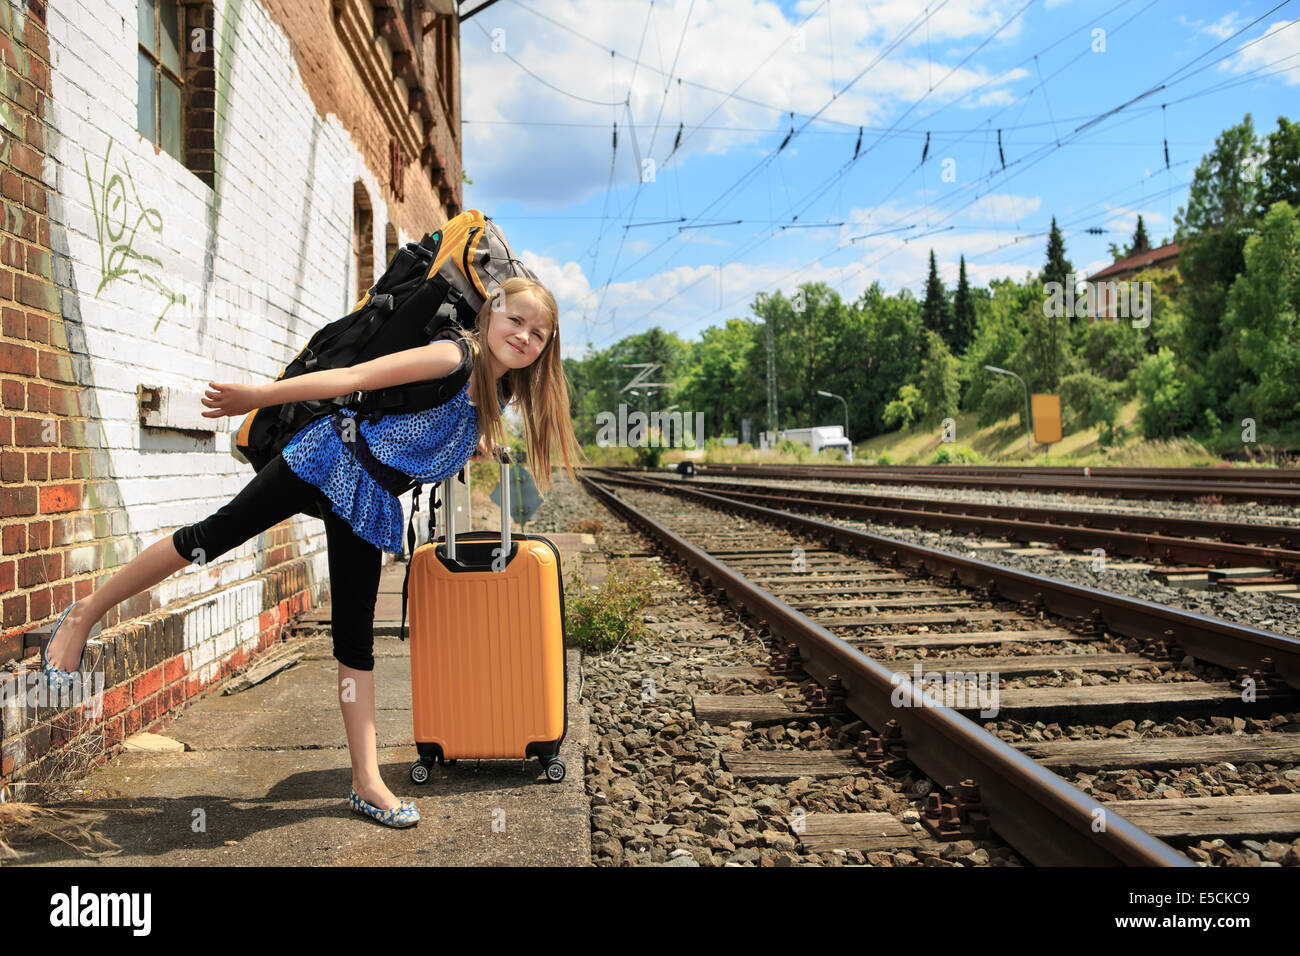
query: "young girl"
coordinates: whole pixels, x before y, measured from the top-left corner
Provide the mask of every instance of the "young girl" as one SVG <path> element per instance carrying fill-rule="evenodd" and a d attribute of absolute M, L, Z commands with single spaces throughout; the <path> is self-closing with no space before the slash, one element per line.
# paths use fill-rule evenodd
<path fill-rule="evenodd" d="M 44 672 L 53 686 L 75 679 L 90 632 L 109 609 L 192 563 L 209 562 L 255 535 L 319 502 L 325 518 L 331 587 L 332 633 L 342 709 L 352 766 L 351 808 L 390 826 L 412 826 L 420 819 L 413 803 L 398 800 L 380 778 L 375 744 L 373 623 L 383 551 L 402 553 L 403 512 L 399 500 L 369 475 L 325 415 L 304 427 L 233 499 L 206 519 L 152 544 L 93 593 L 73 603 L 61 615 L 44 652 Z M 507 403 L 519 405 L 525 423 L 528 463 L 541 491 L 550 490 L 551 444 L 557 443 L 572 478 L 572 458 L 583 456 L 571 428 L 568 390 L 561 363 L 557 303 L 546 286 L 523 276 L 505 280 L 479 311 L 473 334 L 444 329 L 431 343 L 346 368 L 318 371 L 263 385 L 209 384 L 203 417 L 238 416 L 257 408 L 310 399 L 323 399 L 447 376 L 469 361 L 473 365 L 467 383 L 447 404 L 420 412 L 390 415 L 356 426 L 375 460 L 429 484 L 456 474 L 467 461 L 488 458 L 492 444 L 506 444 L 501 414 Z"/>

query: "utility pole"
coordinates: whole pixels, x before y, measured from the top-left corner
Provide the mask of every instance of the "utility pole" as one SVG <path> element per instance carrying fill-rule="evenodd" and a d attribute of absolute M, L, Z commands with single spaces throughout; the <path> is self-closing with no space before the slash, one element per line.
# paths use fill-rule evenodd
<path fill-rule="evenodd" d="M 770 308 L 765 319 L 767 398 L 767 415 L 769 430 L 775 435 L 777 428 L 777 410 L 774 350 L 774 330 L 772 324 Z"/>

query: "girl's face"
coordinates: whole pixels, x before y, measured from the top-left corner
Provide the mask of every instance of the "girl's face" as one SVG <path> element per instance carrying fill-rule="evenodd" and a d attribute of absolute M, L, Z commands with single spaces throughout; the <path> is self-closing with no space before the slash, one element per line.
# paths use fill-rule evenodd
<path fill-rule="evenodd" d="M 498 361 L 502 371 L 526 368 L 538 358 L 549 340 L 552 332 L 549 317 L 533 296 L 524 291 L 506 297 L 505 308 L 491 310 L 487 337 L 489 349 Z"/>

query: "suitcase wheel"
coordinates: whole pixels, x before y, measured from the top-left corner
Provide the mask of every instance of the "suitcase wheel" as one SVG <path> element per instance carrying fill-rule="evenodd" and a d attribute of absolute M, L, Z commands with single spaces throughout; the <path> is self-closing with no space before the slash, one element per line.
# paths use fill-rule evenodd
<path fill-rule="evenodd" d="M 418 785 L 426 784 L 429 780 L 432 761 L 418 760 L 410 766 L 410 778 L 412 782 Z"/>
<path fill-rule="evenodd" d="M 543 765 L 547 778 L 551 782 L 559 782 L 564 779 L 566 770 L 565 765 L 562 759 L 557 757 L 549 760 L 543 759 Z"/>

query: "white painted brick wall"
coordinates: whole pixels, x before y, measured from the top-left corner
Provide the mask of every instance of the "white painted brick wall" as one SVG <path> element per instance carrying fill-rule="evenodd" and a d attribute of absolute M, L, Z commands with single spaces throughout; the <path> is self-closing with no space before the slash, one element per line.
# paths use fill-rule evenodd
<path fill-rule="evenodd" d="M 255 474 L 229 456 L 230 434 L 243 417 L 219 419 L 215 435 L 141 427 L 135 389 L 142 383 L 203 392 L 208 382 L 268 382 L 274 380 L 316 329 L 339 317 L 355 301 L 351 259 L 353 182 L 364 182 L 374 211 L 373 250 L 377 270 L 384 266 L 387 213 L 378 185 L 336 117 L 318 117 L 292 59 L 288 39 L 257 2 L 242 2 L 233 51 L 219 48 L 228 3 L 216 2 L 218 71 L 230 74 L 220 169 L 220 205 L 214 233 L 208 225 L 214 194 L 198 177 L 136 132 L 137 28 L 135 0 L 63 0 L 50 6 L 48 21 L 52 61 L 49 154 L 44 175 L 56 191 L 50 206 L 53 247 L 71 260 L 52 264 L 63 291 L 71 345 L 86 351 L 75 359 L 88 387 L 80 401 L 89 445 L 105 448 L 93 476 L 106 483 L 98 497 L 141 549 L 184 524 L 199 521 L 230 500 Z M 134 251 L 163 265 L 135 264 L 191 299 L 172 306 L 155 329 L 164 300 L 140 275 L 126 275 L 100 288 L 103 256 L 95 214 L 104 216 L 104 177 L 121 177 L 109 195 L 111 228 L 135 231 Z M 224 648 L 261 609 L 261 593 L 240 588 L 225 612 L 203 603 L 185 614 L 185 646 L 194 650 L 193 668 L 212 662 L 215 636 Z M 188 568 L 158 586 L 163 603 L 254 575 L 263 567 L 255 536 L 206 569 Z M 321 520 L 299 515 L 294 525 L 303 553 L 313 554 L 313 584 L 329 580 Z M 76 539 L 89 543 L 92 525 L 87 516 L 76 516 Z M 216 252 L 210 267 L 215 281 L 202 287 L 209 243 Z M 156 210 L 160 231 L 140 219 L 142 209 Z M 87 548 L 75 550 L 73 567 L 86 571 Z"/>

